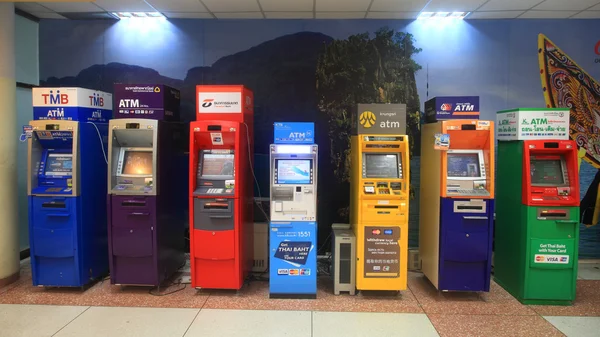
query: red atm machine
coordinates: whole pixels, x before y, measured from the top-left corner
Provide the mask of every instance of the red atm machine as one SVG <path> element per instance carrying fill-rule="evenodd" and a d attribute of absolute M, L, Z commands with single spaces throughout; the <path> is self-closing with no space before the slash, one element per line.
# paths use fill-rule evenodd
<path fill-rule="evenodd" d="M 189 209 L 190 219 L 190 257 L 192 280 L 192 287 L 197 288 L 239 290 L 252 267 L 253 261 L 253 179 L 251 168 L 253 164 L 253 93 L 242 86 L 197 86 L 196 91 L 197 106 L 195 122 L 191 122 L 190 129 Z"/>

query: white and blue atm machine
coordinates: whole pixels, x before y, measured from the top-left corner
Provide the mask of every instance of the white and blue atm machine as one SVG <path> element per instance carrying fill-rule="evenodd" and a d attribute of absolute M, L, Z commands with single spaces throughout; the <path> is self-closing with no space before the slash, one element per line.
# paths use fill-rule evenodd
<path fill-rule="evenodd" d="M 317 221 L 316 217 L 317 205 L 317 167 L 318 147 L 314 142 L 314 123 L 274 123 L 274 144 L 270 145 L 270 260 L 270 281 L 269 290 L 270 298 L 316 298 L 317 290 Z"/>
<path fill-rule="evenodd" d="M 112 114 L 112 94 L 80 88 L 33 88 L 34 119 L 24 130 L 22 140 L 28 140 L 28 181 L 30 253 L 33 286 L 64 287 L 82 287 L 108 274 L 106 207 L 106 187 L 107 166 L 106 159 L 108 122 Z"/>

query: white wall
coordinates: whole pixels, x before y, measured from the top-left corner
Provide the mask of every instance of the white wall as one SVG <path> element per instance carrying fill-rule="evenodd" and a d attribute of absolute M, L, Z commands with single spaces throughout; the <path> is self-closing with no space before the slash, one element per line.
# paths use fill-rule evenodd
<path fill-rule="evenodd" d="M 17 15 L 15 18 L 15 42 L 16 64 L 16 78 L 17 82 L 33 85 L 39 85 L 39 54 L 38 23 Z M 27 155 L 27 143 L 19 143 L 18 148 L 17 169 L 18 167 L 18 189 L 19 211 L 19 226 L 20 234 L 19 245 L 21 250 L 29 248 L 28 231 L 28 203 L 26 189 Z M 23 125 L 27 125 L 32 118 L 32 102 L 31 89 L 17 87 L 17 125 L 14 126 L 20 130 L 22 130 Z"/>

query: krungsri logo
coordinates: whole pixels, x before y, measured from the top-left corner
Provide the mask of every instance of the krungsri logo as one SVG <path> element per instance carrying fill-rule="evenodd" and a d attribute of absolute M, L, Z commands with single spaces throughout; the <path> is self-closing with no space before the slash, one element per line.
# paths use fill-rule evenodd
<path fill-rule="evenodd" d="M 359 123 L 365 128 L 370 128 L 374 125 L 376 121 L 376 117 L 374 113 L 370 111 L 365 111 L 359 115 Z"/>

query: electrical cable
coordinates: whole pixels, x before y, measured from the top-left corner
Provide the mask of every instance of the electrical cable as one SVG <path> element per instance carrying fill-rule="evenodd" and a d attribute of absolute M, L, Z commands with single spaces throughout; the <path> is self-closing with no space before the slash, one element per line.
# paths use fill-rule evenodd
<path fill-rule="evenodd" d="M 149 294 L 155 296 L 161 297 L 163 296 L 167 296 L 181 291 L 187 288 L 187 284 L 182 284 L 180 279 L 180 282 L 178 283 L 172 283 L 169 287 L 176 285 L 182 285 L 184 286 L 176 289 L 176 290 L 166 293 L 155 293 L 152 291 L 156 289 L 159 287 L 155 287 L 149 290 Z"/>
<path fill-rule="evenodd" d="M 249 166 L 257 188 L 259 197 L 259 200 L 262 200 L 262 197 L 259 183 L 258 182 L 253 166 L 252 158 L 252 152 L 250 146 L 249 128 L 247 124 L 248 123 L 243 122 L 246 128 L 246 134 L 247 142 Z M 263 208 L 261 201 L 257 202 L 255 200 L 255 203 L 261 211 L 265 217 L 268 223 L 270 223 L 270 218 L 267 214 L 265 210 Z"/>
<path fill-rule="evenodd" d="M 107 155 L 105 150 L 104 147 L 104 143 L 103 143 L 101 134 L 98 128 L 95 123 L 89 121 L 85 123 L 92 124 L 96 130 L 100 141 L 101 147 L 106 164 L 108 165 Z"/>

